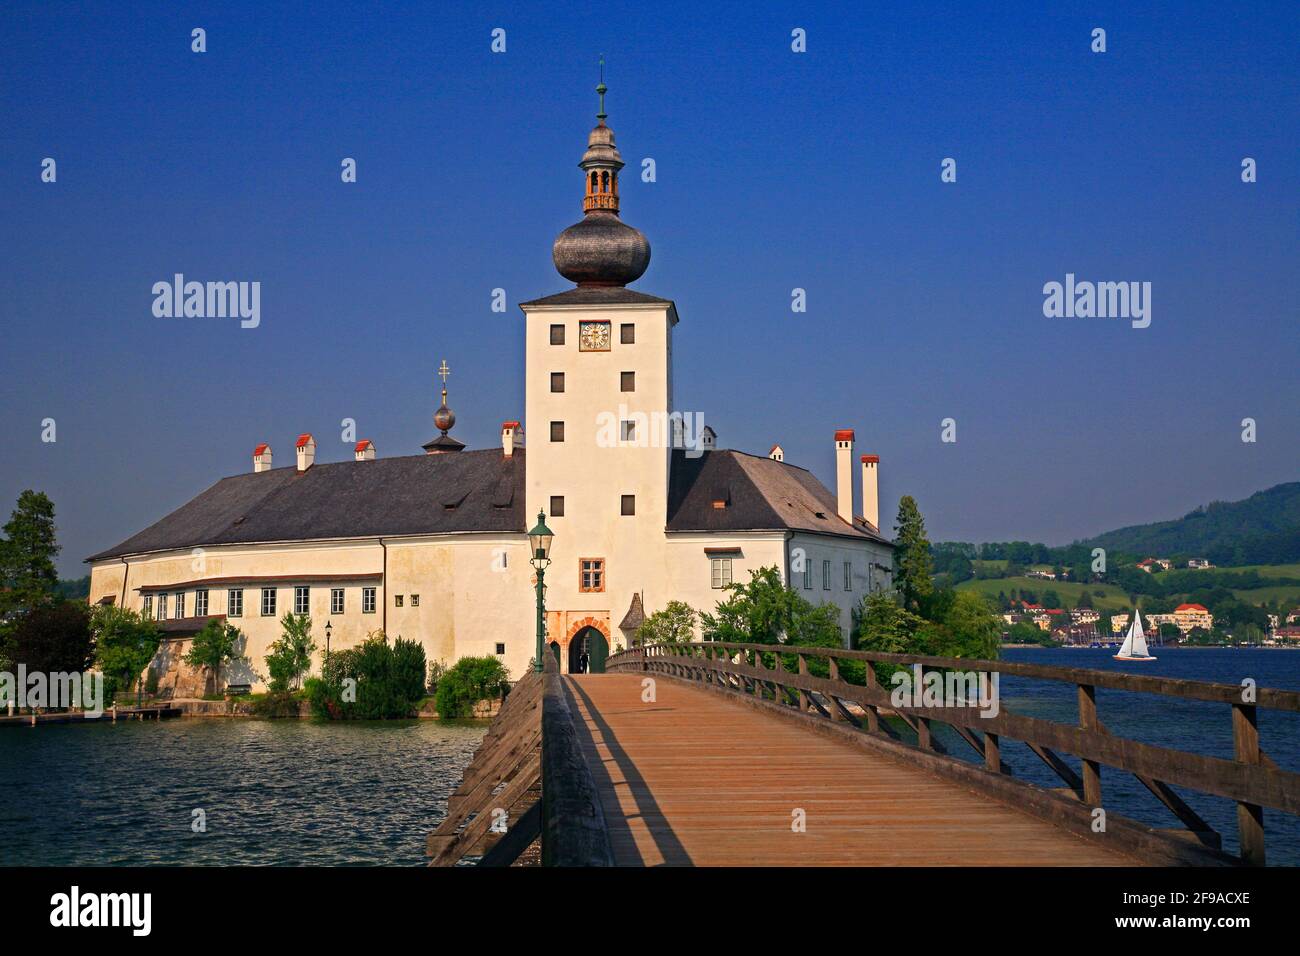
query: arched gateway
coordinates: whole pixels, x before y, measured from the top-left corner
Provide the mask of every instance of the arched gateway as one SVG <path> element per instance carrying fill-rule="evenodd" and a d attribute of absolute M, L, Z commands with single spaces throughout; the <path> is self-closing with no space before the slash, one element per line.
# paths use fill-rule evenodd
<path fill-rule="evenodd" d="M 587 626 L 578 631 L 569 642 L 569 673 L 578 673 L 583 669 L 581 663 L 583 655 L 587 656 L 586 673 L 604 673 L 606 660 L 609 652 L 608 641 L 599 629 L 591 626 Z"/>

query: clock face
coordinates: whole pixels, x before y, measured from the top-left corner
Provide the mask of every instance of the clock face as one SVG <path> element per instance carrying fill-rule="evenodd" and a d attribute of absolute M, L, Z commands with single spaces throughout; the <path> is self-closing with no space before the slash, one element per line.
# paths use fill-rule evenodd
<path fill-rule="evenodd" d="M 610 351 L 611 333 L 611 323 L 607 321 L 594 321 L 592 322 L 581 322 L 579 332 L 579 351 Z"/>

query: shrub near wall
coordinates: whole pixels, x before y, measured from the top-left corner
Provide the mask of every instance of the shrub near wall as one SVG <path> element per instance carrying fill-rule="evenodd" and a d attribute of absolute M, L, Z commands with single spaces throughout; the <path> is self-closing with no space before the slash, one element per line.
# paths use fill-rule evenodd
<path fill-rule="evenodd" d="M 334 719 L 394 719 L 414 716 L 425 694 L 426 660 L 423 647 L 417 642 L 397 638 L 390 643 L 383 634 L 374 634 L 358 647 L 332 653 L 319 679 L 309 679 L 304 686 L 314 714 Z"/>
<path fill-rule="evenodd" d="M 438 713 L 441 718 L 471 717 L 475 705 L 479 700 L 499 697 L 508 691 L 510 684 L 508 671 L 498 658 L 491 656 L 461 658 L 441 676 L 437 684 L 436 703 Z"/>

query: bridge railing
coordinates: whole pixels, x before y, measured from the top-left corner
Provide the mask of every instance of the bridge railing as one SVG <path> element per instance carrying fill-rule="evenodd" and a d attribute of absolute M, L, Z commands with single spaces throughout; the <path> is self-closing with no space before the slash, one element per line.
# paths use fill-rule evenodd
<path fill-rule="evenodd" d="M 554 656 L 546 653 L 542 675 L 530 670 L 513 687 L 464 773 L 461 783 L 449 799 L 446 817 L 426 841 L 431 866 L 452 866 L 476 857 L 479 866 L 508 866 L 514 863 L 540 838 L 541 863 L 556 866 L 613 866 L 613 856 L 602 807 L 582 746 Z"/>
<path fill-rule="evenodd" d="M 1012 773 L 1001 754 L 1003 740 L 1020 740 L 1059 777 L 1088 810 L 1103 809 L 1102 765 L 1131 773 L 1182 823 L 1182 835 L 1196 841 L 1213 857 L 1223 858 L 1221 835 L 1177 794 L 1175 786 L 1235 801 L 1241 863 L 1265 864 L 1264 808 L 1300 816 L 1300 775 L 1280 768 L 1261 747 L 1257 718 L 1260 708 L 1300 714 L 1300 692 L 1067 667 L 815 647 L 709 642 L 642 646 L 612 655 L 605 664 L 608 672 L 644 671 L 700 682 L 838 724 L 854 726 L 869 735 L 946 762 L 955 761 L 934 733 L 935 721 L 947 726 L 982 758 L 986 784 Z M 1224 704 L 1230 713 L 1234 750 L 1232 760 L 1146 743 L 1110 733 L 1097 712 L 1097 688 Z M 993 686 L 994 674 L 1074 684 L 1078 719 L 1075 725 L 1011 712 L 1004 706 L 981 706 L 980 692 Z M 885 677 L 899 669 L 908 669 L 916 692 L 895 703 Z M 940 694 L 938 707 L 923 690 L 937 678 L 944 689 L 957 688 L 957 699 Z M 887 718 L 894 717 L 914 733 L 916 745 L 905 743 Z M 1059 755 L 1063 753 L 1078 757 L 1081 774 Z"/>

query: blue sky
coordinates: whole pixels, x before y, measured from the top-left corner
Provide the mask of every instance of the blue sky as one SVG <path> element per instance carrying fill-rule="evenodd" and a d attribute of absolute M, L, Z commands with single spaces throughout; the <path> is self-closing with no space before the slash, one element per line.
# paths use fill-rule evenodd
<path fill-rule="evenodd" d="M 891 518 L 900 494 L 916 495 L 935 539 L 1030 539 L 1057 543 L 1300 478 L 1297 213 L 1300 178 L 1300 9 L 1294 4 L 787 5 L 616 3 L 534 6 L 470 3 L 371 5 L 319 2 L 276 5 L 14 3 L 0 11 L 0 308 L 5 333 L 0 358 L 0 511 L 26 486 L 46 490 L 58 507 L 65 574 L 82 574 L 81 558 L 137 531 L 222 476 L 247 470 L 252 446 L 268 439 L 284 464 L 297 432 L 316 433 L 321 461 L 347 458 L 337 423 L 349 416 L 384 455 L 415 453 L 433 433 L 434 369 L 446 357 L 458 437 L 474 448 L 496 443 L 499 422 L 523 414 L 522 319 L 516 303 L 568 287 L 549 261 L 553 236 L 581 216 L 579 160 L 595 113 L 596 57 L 607 55 L 608 112 L 630 174 L 654 157 L 658 182 L 623 177 L 623 217 L 649 236 L 655 255 L 637 289 L 677 300 L 675 387 L 679 409 L 704 412 L 724 445 L 763 454 L 772 443 L 831 483 L 834 429 L 855 427 L 859 451 L 880 453 L 882 512 Z M 262 282 L 262 326 L 245 331 L 233 320 L 154 318 L 151 285 L 174 275 Z M 1070 273 L 1089 280 L 1152 282 L 1152 323 L 1043 317 L 1043 284 Z M 358 183 L 340 183 L 342 157 L 358 159 Z M 40 182 L 42 158 L 57 159 L 58 183 Z M 193 27 L 206 28 L 208 53 L 189 51 Z M 1089 51 L 1092 28 L 1107 29 L 1107 53 Z M 792 288 L 807 289 L 808 312 L 790 312 Z M 1256 158 L 1259 182 L 1241 183 L 1240 162 Z M 940 183 L 943 158 L 957 159 L 958 182 Z M 940 421 L 957 420 L 957 443 L 940 442 Z M 1242 418 L 1257 420 L 1258 442 L 1240 441 Z M 490 52 L 491 30 L 506 29 L 507 52 Z M 806 29 L 808 53 L 791 52 L 793 28 Z M 42 419 L 57 420 L 57 443 L 41 442 Z M 495 287 L 509 296 L 505 315 L 489 310 Z"/>

